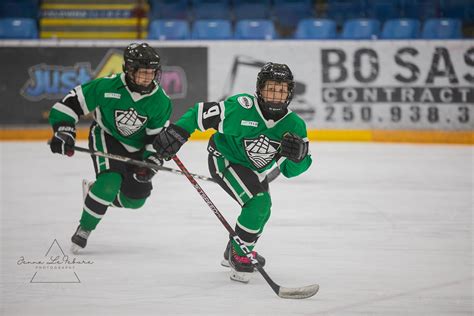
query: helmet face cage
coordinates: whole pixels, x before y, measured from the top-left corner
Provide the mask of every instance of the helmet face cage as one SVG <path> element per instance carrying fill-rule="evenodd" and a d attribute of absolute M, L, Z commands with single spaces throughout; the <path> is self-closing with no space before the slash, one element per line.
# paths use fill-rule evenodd
<path fill-rule="evenodd" d="M 161 69 L 160 57 L 156 51 L 146 43 L 141 44 L 133 43 L 126 48 L 124 54 L 124 61 L 123 70 L 126 75 L 126 80 L 127 84 L 132 91 L 141 93 L 142 94 L 150 93 L 160 81 L 162 72 Z M 135 75 L 139 69 L 155 69 L 153 81 L 149 85 L 145 86 L 135 83 Z"/>
<path fill-rule="evenodd" d="M 292 72 L 286 64 L 267 63 L 262 68 L 257 77 L 257 87 L 256 92 L 258 101 L 263 110 L 269 114 L 278 116 L 286 114 L 286 110 L 293 97 L 294 84 Z M 266 86 L 267 81 L 274 81 L 278 83 L 286 82 L 288 89 L 286 99 L 266 101 L 263 97 L 262 93 L 267 85 Z"/>

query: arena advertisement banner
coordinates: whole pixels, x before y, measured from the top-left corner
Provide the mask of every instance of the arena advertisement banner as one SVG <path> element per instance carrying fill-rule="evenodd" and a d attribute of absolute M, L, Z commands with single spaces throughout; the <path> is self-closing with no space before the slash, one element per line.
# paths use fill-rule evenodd
<path fill-rule="evenodd" d="M 474 126 L 474 41 L 320 41 L 300 42 L 276 41 L 267 43 L 240 43 L 211 46 L 210 53 L 209 95 L 214 101 L 241 92 L 254 92 L 258 70 L 267 61 L 271 61 L 288 64 L 293 71 L 296 83 L 294 100 L 290 107 L 305 119 L 309 128 L 344 130 L 411 130 L 472 131 Z"/>
<path fill-rule="evenodd" d="M 0 47 L 0 59 L 4 61 L 0 75 L 0 89 L 2 96 L 0 111 L 0 125 L 5 126 L 18 125 L 23 126 L 45 124 L 51 107 L 57 100 L 64 97 L 73 87 L 94 79 L 122 71 L 123 56 L 123 47 Z M 190 106 L 197 100 L 207 99 L 207 47 L 162 47 L 154 45 L 158 49 L 162 59 L 163 69 L 161 85 L 173 101 L 174 107 L 173 118 L 177 118 Z"/>

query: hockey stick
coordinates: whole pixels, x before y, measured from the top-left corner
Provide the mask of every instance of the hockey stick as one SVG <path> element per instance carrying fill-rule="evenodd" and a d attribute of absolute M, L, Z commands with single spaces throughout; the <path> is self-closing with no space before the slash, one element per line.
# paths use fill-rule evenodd
<path fill-rule="evenodd" d="M 247 257 L 251 260 L 252 264 L 259 272 L 277 295 L 282 298 L 301 299 L 308 298 L 316 294 L 319 289 L 319 285 L 315 284 L 307 286 L 294 288 L 283 287 L 275 283 L 261 266 L 259 265 L 257 260 L 253 257 L 251 253 L 220 212 L 198 183 L 197 183 L 192 174 L 190 174 L 179 158 L 175 155 L 173 159 L 180 169 L 197 191 L 231 235 L 233 239 L 240 247 Z"/>
<path fill-rule="evenodd" d="M 87 153 L 94 156 L 97 156 L 129 163 L 134 165 L 166 171 L 176 174 L 181 175 L 186 175 L 180 170 L 176 169 L 157 165 L 143 161 L 137 160 L 130 158 L 118 155 L 96 151 L 91 150 L 82 147 L 74 146 L 75 151 Z M 272 182 L 274 180 L 280 175 L 280 171 L 277 167 L 267 173 L 268 182 Z M 211 177 L 209 177 L 197 174 L 190 174 L 194 177 L 201 180 L 214 182 L 216 183 L 217 181 Z M 48 145 L 50 143 L 48 140 Z"/>
<path fill-rule="evenodd" d="M 172 168 L 162 166 L 151 163 L 130 158 L 118 155 L 96 151 L 81 147 L 73 146 L 75 151 L 87 153 L 94 156 L 102 157 L 114 160 L 120 161 L 134 165 L 149 168 L 153 168 L 159 170 L 165 171 L 180 175 L 185 175 L 185 173 L 180 170 Z M 196 174 L 192 174 L 192 176 L 198 179 L 207 181 L 216 182 L 213 178 L 201 175 Z"/>

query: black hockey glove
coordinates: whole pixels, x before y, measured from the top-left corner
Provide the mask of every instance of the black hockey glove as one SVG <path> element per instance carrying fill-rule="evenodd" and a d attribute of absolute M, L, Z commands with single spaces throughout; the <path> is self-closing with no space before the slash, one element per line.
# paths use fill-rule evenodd
<path fill-rule="evenodd" d="M 57 125 L 53 126 L 53 136 L 50 142 L 50 148 L 53 153 L 58 153 L 63 155 L 72 156 L 74 155 L 74 150 L 76 135 L 76 130 L 74 125 L 64 123 L 66 124 Z"/>
<path fill-rule="evenodd" d="M 133 176 L 133 178 L 137 181 L 141 183 L 146 183 L 151 181 L 153 177 L 158 171 L 159 169 L 143 167 L 137 166 L 134 171 Z M 143 161 L 150 163 L 160 166 L 164 165 L 163 164 L 163 160 L 153 155 L 152 155 L 147 158 Z"/>
<path fill-rule="evenodd" d="M 288 132 L 283 136 L 281 143 L 280 155 L 286 157 L 291 160 L 295 162 L 299 162 L 303 160 L 306 156 L 308 152 L 308 142 L 305 142 L 302 138 L 297 135 L 292 134 Z"/>
<path fill-rule="evenodd" d="M 190 135 L 187 131 L 177 125 L 171 124 L 170 126 L 160 132 L 156 137 L 153 144 L 154 148 L 157 152 L 156 156 L 166 160 L 170 160 L 178 152 L 181 147 L 188 139 Z"/>

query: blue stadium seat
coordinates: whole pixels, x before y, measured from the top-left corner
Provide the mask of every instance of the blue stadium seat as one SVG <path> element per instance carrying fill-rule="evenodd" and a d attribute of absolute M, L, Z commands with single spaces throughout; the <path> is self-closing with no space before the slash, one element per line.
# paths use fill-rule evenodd
<path fill-rule="evenodd" d="M 198 5 L 205 3 L 223 3 L 229 6 L 231 1 L 229 0 L 192 0 L 190 1 L 193 6 Z"/>
<path fill-rule="evenodd" d="M 234 16 L 236 20 L 249 19 L 267 19 L 270 15 L 271 9 L 270 5 L 263 3 L 259 3 L 241 2 L 243 3 L 238 3 L 234 5 Z"/>
<path fill-rule="evenodd" d="M 190 38 L 190 34 L 188 22 L 184 20 L 153 20 L 149 26 L 148 39 L 171 40 L 184 40 Z"/>
<path fill-rule="evenodd" d="M 423 21 L 428 19 L 437 17 L 439 8 L 439 0 L 405 0 L 402 4 L 402 16 L 406 18 L 418 19 Z"/>
<path fill-rule="evenodd" d="M 428 19 L 424 24 L 421 37 L 425 39 L 457 39 L 462 38 L 462 22 L 458 19 Z"/>
<path fill-rule="evenodd" d="M 38 19 L 39 13 L 38 0 L 0 0 L 0 17 L 19 18 L 27 18 Z"/>
<path fill-rule="evenodd" d="M 470 24 L 474 24 L 474 6 L 470 6 L 467 10 L 466 15 L 467 16 L 465 20 L 466 23 Z"/>
<path fill-rule="evenodd" d="M 385 20 L 400 18 L 402 15 L 400 8 L 397 1 L 391 0 L 367 0 L 367 17 L 380 20 L 378 21 L 387 21 Z"/>
<path fill-rule="evenodd" d="M 359 18 L 363 18 L 366 16 L 365 7 L 365 0 L 353 0 L 355 1 L 347 0 L 328 0 L 327 8 L 326 13 L 326 18 L 336 21 L 337 25 L 342 25 L 346 20 Z"/>
<path fill-rule="evenodd" d="M 189 17 L 188 4 L 188 0 L 178 0 L 174 1 L 168 0 L 151 0 L 151 8 L 149 16 L 149 20 L 160 19 L 186 19 Z"/>
<path fill-rule="evenodd" d="M 285 3 L 277 4 L 275 3 L 273 11 L 273 15 L 278 26 L 288 28 L 295 28 L 300 20 L 313 17 L 314 13 L 313 7 L 304 2 L 283 2 Z"/>
<path fill-rule="evenodd" d="M 222 2 L 204 2 L 200 3 L 193 4 L 194 19 L 230 19 L 230 14 L 231 12 L 229 4 Z"/>
<path fill-rule="evenodd" d="M 455 18 L 463 20 L 464 23 L 474 23 L 474 2 L 471 0 L 441 0 L 440 6 L 440 10 L 444 18 Z"/>
<path fill-rule="evenodd" d="M 294 4 L 304 5 L 308 7 L 314 6 L 313 5 L 313 1 L 311 0 L 273 0 L 275 6 L 283 4 L 289 4 L 287 3 Z"/>
<path fill-rule="evenodd" d="M 383 39 L 412 39 L 419 38 L 420 28 L 420 21 L 413 19 L 392 19 L 385 22 L 382 32 L 381 37 Z"/>
<path fill-rule="evenodd" d="M 274 39 L 277 37 L 274 25 L 271 20 L 259 19 L 255 19 L 253 20 L 241 20 L 237 22 L 235 32 L 235 39 Z"/>
<path fill-rule="evenodd" d="M 254 0 L 232 0 L 232 2 L 234 5 L 234 6 L 246 3 L 256 3 L 256 1 Z M 260 0 L 257 2 L 263 4 L 267 6 L 271 6 L 272 0 Z"/>
<path fill-rule="evenodd" d="M 351 19 L 344 23 L 342 35 L 341 37 L 344 39 L 373 39 L 377 38 L 380 32 L 380 21 L 373 19 Z"/>
<path fill-rule="evenodd" d="M 327 19 L 304 19 L 299 22 L 294 36 L 297 39 L 334 39 L 337 37 L 336 30 L 336 25 L 335 21 Z"/>
<path fill-rule="evenodd" d="M 5 39 L 38 39 L 38 31 L 37 27 L 36 20 L 28 18 L 2 18 L 0 21 L 0 38 Z"/>
<path fill-rule="evenodd" d="M 192 30 L 192 38 L 195 39 L 221 40 L 226 39 L 232 39 L 232 28 L 230 20 L 197 20 L 194 24 Z"/>

